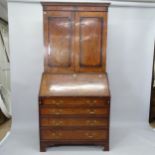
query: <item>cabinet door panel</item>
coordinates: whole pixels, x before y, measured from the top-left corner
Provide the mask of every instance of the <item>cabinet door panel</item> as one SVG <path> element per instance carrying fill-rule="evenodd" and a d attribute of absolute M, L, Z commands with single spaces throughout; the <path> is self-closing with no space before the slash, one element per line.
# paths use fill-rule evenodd
<path fill-rule="evenodd" d="M 48 72 L 68 72 L 73 71 L 74 67 L 73 62 L 73 44 L 74 44 L 73 40 L 73 36 L 74 28 L 72 24 L 73 24 L 73 16 L 71 12 L 64 12 L 58 11 L 60 12 L 55 11 L 51 11 L 46 14 L 45 15 L 45 34 L 47 39 L 45 44 L 46 48 L 45 66 L 45 70 Z"/>
<path fill-rule="evenodd" d="M 76 30 L 75 37 L 77 38 L 76 41 L 76 67 L 79 72 L 96 72 L 105 71 L 106 57 L 106 22 L 107 18 L 106 13 L 102 12 L 79 12 L 77 13 L 76 14 Z"/>
<path fill-rule="evenodd" d="M 102 27 L 102 23 L 100 18 L 84 17 L 85 18 L 81 18 L 80 23 L 81 24 L 80 27 L 80 65 L 84 67 L 84 66 L 88 67 L 95 66 L 101 66 L 101 59 L 102 61 L 100 54 L 101 56 L 101 39 Z M 87 25 L 90 24 L 90 26 Z"/>

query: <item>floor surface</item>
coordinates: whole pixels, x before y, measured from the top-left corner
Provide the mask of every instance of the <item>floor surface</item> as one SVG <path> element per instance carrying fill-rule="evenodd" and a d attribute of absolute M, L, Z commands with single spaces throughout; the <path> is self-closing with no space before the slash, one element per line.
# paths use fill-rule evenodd
<path fill-rule="evenodd" d="M 85 147 L 77 146 L 67 146 L 69 147 L 62 146 L 54 147 L 47 149 L 47 152 L 43 153 L 39 153 L 39 136 L 38 129 L 34 130 L 35 129 L 28 129 L 20 128 L 13 131 L 11 133 L 7 140 L 0 146 L 0 155 L 32 155 L 43 155 L 41 154 L 50 155 L 56 155 L 54 154 L 63 155 L 88 155 L 86 154 L 93 155 L 145 155 L 155 155 L 155 130 L 148 126 L 143 126 L 139 127 L 135 126 L 111 126 L 110 135 L 110 151 L 108 152 L 103 152 L 102 150 L 103 148 L 99 146 L 95 147 L 96 146 L 83 146 Z"/>

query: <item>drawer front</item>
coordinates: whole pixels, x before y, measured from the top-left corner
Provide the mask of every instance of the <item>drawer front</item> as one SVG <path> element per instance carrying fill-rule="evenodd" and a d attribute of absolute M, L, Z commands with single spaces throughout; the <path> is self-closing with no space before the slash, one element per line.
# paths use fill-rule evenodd
<path fill-rule="evenodd" d="M 94 98 L 96 97 L 89 98 L 91 97 L 85 98 L 65 98 L 61 97 L 63 98 L 46 98 L 42 99 L 41 104 L 45 105 L 49 105 L 53 107 L 82 107 L 80 106 L 85 107 L 104 107 L 108 105 L 108 100 L 107 100 L 103 98 Z"/>
<path fill-rule="evenodd" d="M 107 139 L 108 135 L 108 132 L 105 130 L 92 130 L 90 131 L 91 130 L 86 131 L 88 130 L 65 130 L 67 131 L 63 130 L 64 131 L 56 130 L 58 131 L 47 129 L 43 129 L 45 130 L 41 130 L 41 139 L 44 140 L 103 140 Z"/>
<path fill-rule="evenodd" d="M 41 118 L 40 122 L 41 124 L 41 126 L 45 127 L 49 127 L 54 126 L 52 127 L 58 126 L 56 127 L 60 126 L 58 127 L 71 126 L 93 126 L 91 127 L 95 126 L 93 127 L 98 126 L 107 127 L 108 125 L 108 119 L 104 118 L 99 118 L 95 119 L 95 118 L 86 119 L 76 118 L 77 119 L 73 118 L 75 119 L 69 118 L 64 119 L 58 118 Z"/>
<path fill-rule="evenodd" d="M 74 108 L 76 109 L 68 108 L 61 109 L 57 108 L 45 108 L 43 106 L 40 110 L 41 115 L 74 115 L 74 114 L 78 115 L 82 114 L 91 115 L 97 114 L 102 115 L 107 115 L 108 113 L 108 108 L 95 108 L 97 109 L 91 108 Z"/>

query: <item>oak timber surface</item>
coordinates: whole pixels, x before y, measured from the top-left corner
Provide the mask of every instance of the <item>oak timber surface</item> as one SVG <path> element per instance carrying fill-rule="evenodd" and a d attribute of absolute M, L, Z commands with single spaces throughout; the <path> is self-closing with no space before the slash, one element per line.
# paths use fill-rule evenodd
<path fill-rule="evenodd" d="M 108 82 L 106 74 L 86 74 L 82 73 L 84 74 L 43 74 L 40 91 L 40 97 L 49 96 L 102 96 L 107 97 L 111 95 L 109 93 Z"/>
<path fill-rule="evenodd" d="M 106 71 L 106 57 L 107 31 L 108 3 L 101 4 L 79 3 L 42 3 L 43 8 L 44 40 L 45 53 L 44 62 L 44 70 L 40 87 L 39 98 L 39 114 L 40 136 L 40 151 L 45 152 L 47 147 L 58 145 L 78 145 L 76 144 L 85 145 L 103 145 L 105 151 L 109 151 L 109 137 L 110 103 L 110 94 L 108 81 Z"/>

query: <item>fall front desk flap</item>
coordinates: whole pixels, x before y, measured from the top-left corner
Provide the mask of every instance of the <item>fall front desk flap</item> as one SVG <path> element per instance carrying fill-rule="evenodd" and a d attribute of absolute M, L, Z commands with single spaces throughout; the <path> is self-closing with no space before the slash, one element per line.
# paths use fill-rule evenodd
<path fill-rule="evenodd" d="M 56 96 L 100 96 L 109 97 L 110 95 L 108 86 L 108 82 L 106 74 L 98 74 L 94 73 L 90 74 L 81 73 L 77 74 L 43 74 L 41 84 L 40 92 L 39 96 L 41 97 Z"/>

